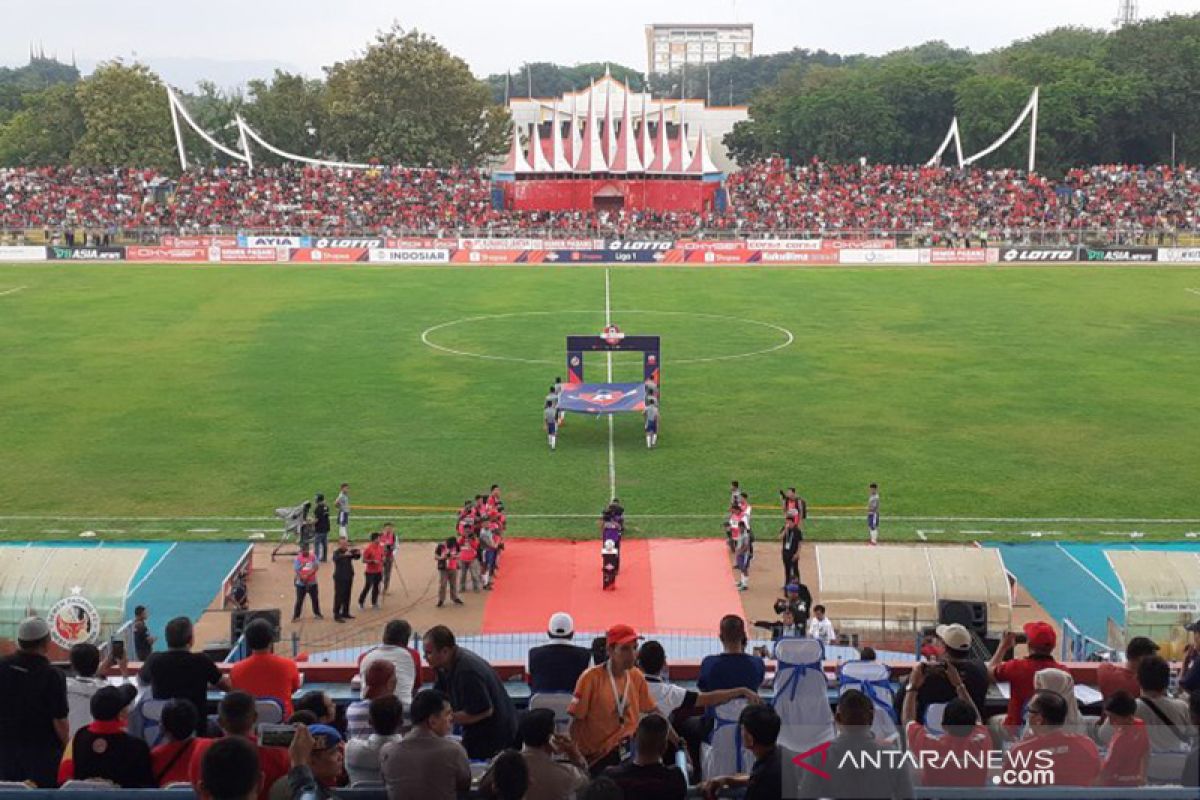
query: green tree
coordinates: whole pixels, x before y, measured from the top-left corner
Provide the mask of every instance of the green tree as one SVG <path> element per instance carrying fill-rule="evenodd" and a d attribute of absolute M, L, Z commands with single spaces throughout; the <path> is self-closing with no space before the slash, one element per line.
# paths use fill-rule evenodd
<path fill-rule="evenodd" d="M 324 100 L 324 85 L 321 81 L 309 79 L 277 69 L 271 81 L 253 80 L 248 83 L 249 99 L 243 114 L 248 124 L 267 141 L 286 152 L 318 158 L 322 153 L 322 132 L 326 124 Z M 251 142 L 256 161 L 274 162 L 280 160 Z"/>
<path fill-rule="evenodd" d="M 84 119 L 72 85 L 60 84 L 23 97 L 24 107 L 0 127 L 0 166 L 25 166 L 62 165 L 69 162 L 73 151 L 84 133 Z"/>
<path fill-rule="evenodd" d="M 92 75 L 78 85 L 75 94 L 85 122 L 85 132 L 72 153 L 72 161 L 78 164 L 103 167 L 134 166 L 168 169 L 177 162 L 166 92 L 161 80 L 147 66 L 140 64 L 126 65 L 119 60 L 100 64 Z"/>
<path fill-rule="evenodd" d="M 384 162 L 420 166 L 431 165 L 477 164 L 506 150 L 508 135 L 507 110 L 497 111 L 486 84 L 474 78 L 465 62 L 447 51 L 431 37 L 395 28 L 379 34 L 362 57 L 328 67 L 325 100 L 327 124 L 324 139 L 327 149 L 341 157 L 358 161 L 374 158 Z"/>

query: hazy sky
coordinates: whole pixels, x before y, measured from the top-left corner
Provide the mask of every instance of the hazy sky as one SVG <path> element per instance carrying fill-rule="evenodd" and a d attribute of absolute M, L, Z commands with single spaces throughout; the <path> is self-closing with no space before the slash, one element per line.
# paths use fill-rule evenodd
<path fill-rule="evenodd" d="M 74 52 L 83 64 L 135 52 L 146 60 L 206 58 L 227 61 L 285 63 L 315 76 L 323 66 L 359 52 L 376 30 L 396 22 L 434 35 L 453 52 L 465 58 L 478 76 L 516 68 L 525 61 L 573 63 L 610 60 L 645 70 L 644 24 L 652 22 L 742 21 L 755 23 L 755 51 L 760 54 L 799 47 L 875 54 L 936 39 L 982 51 L 1064 24 L 1110 27 L 1119 0 L 737 0 L 596 0 L 491 0 L 483 3 L 458 0 L 337 0 L 0 0 L 0 65 L 24 64 L 31 41 L 66 59 Z M 1138 0 L 1142 17 L 1200 11 L 1200 0 Z"/>

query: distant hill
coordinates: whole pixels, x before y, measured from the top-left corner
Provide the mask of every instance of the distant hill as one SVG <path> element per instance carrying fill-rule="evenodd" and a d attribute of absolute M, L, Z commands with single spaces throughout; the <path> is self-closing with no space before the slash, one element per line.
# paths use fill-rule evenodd
<path fill-rule="evenodd" d="M 64 83 L 74 83 L 80 79 L 80 72 L 75 66 L 62 63 L 52 58 L 33 57 L 27 65 L 15 68 L 0 67 L 0 87 L 14 89 L 20 92 L 32 92 L 39 91 L 54 85 Z"/>

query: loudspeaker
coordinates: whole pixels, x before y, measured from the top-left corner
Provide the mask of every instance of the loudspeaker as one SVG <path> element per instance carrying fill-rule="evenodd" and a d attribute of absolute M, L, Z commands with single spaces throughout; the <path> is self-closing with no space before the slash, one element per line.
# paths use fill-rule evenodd
<path fill-rule="evenodd" d="M 251 622 L 257 619 L 265 619 L 272 625 L 274 632 L 274 641 L 279 642 L 281 633 L 281 609 L 250 609 L 248 610 L 234 610 L 231 615 L 231 642 L 237 642 L 241 637 L 246 626 Z"/>
<path fill-rule="evenodd" d="M 983 602 L 952 600 L 943 599 L 938 601 L 938 618 L 940 624 L 960 624 L 981 638 L 986 635 L 988 619 L 987 612 L 987 604 Z"/>

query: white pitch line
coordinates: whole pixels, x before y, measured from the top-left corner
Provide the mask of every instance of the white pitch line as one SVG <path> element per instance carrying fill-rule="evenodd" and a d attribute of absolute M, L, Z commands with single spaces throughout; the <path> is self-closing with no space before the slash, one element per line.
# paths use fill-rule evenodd
<path fill-rule="evenodd" d="M 1185 291 L 1198 295 L 1200 295 L 1200 288 L 1186 288 Z"/>
<path fill-rule="evenodd" d="M 14 294 L 19 292 L 29 287 L 26 286 L 21 286 L 15 288 L 3 291 L 0 291 L 0 296 L 4 296 Z"/>
<path fill-rule="evenodd" d="M 609 500 L 616 497 L 616 480 L 614 434 L 614 420 L 612 414 L 607 414 L 608 432 L 608 473 L 610 490 L 608 496 Z M 606 267 L 605 272 L 605 327 L 611 325 L 611 296 L 610 271 Z M 613 380 L 613 365 L 612 354 L 611 350 L 606 352 L 607 360 L 607 382 L 611 384 Z"/>
<path fill-rule="evenodd" d="M 1087 567 L 1068 551 L 1060 544 L 1056 544 L 1057 548 L 1080 569 L 1083 571 L 1121 604 L 1125 604 L 1125 599 L 1114 591 L 1106 584 L 1091 570 Z"/>
<path fill-rule="evenodd" d="M 194 529 L 188 529 L 188 533 L 212 533 L 219 532 L 220 529 L 212 528 L 196 528 Z"/>
<path fill-rule="evenodd" d="M 154 572 L 167 558 L 178 545 L 178 543 L 173 543 L 168 549 L 150 569 L 126 594 L 127 597 L 132 597 L 137 590 Z"/>
<path fill-rule="evenodd" d="M 952 522 L 1033 523 L 1089 523 L 1172 525 L 1200 525 L 1200 518 L 1105 518 L 1075 517 L 970 517 L 948 516 L 905 516 L 891 515 L 888 519 L 917 522 Z M 99 516 L 67 515 L 0 515 L 0 521 L 101 522 L 187 522 L 192 521 L 217 523 L 230 522 L 266 522 L 276 520 L 273 516 Z M 684 519 L 713 519 L 724 518 L 720 513 L 698 514 L 665 514 L 648 513 L 626 515 L 633 518 Z M 528 513 L 524 514 L 508 514 L 509 518 L 552 519 L 595 518 L 595 514 L 569 513 Z M 401 516 L 405 518 L 444 518 L 454 514 L 450 511 L 440 514 L 410 515 L 397 512 L 390 515 L 356 515 L 357 519 L 386 521 Z M 859 514 L 814 515 L 810 519 L 832 520 L 859 519 Z M 159 529 L 141 529 L 145 532 L 158 532 Z"/>

